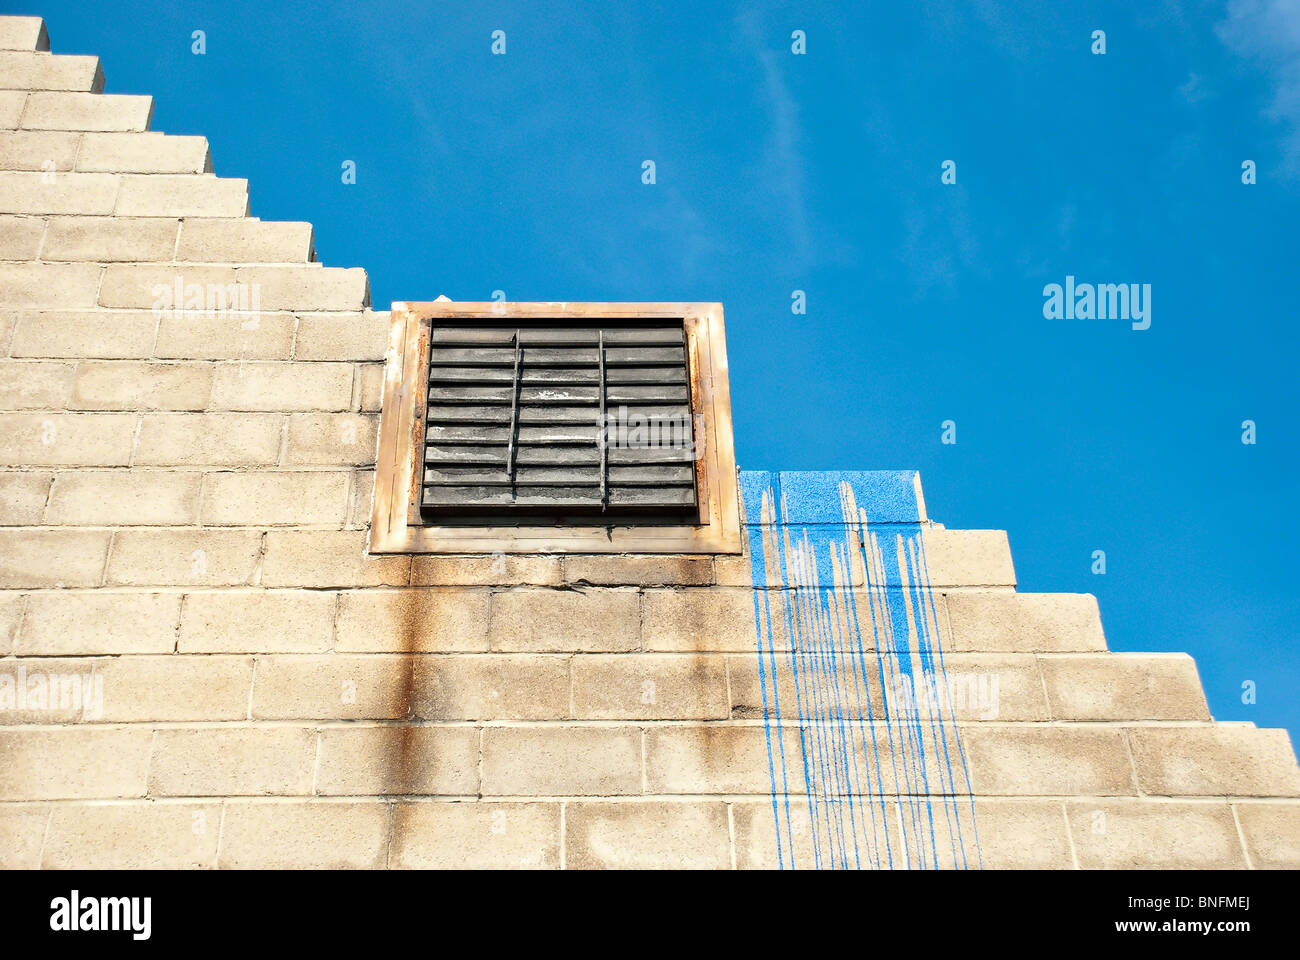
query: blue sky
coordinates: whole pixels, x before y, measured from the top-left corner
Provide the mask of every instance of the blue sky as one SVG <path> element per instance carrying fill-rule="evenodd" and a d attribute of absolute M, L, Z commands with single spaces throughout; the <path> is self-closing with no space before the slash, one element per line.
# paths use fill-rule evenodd
<path fill-rule="evenodd" d="M 951 527 L 1008 529 L 1022 591 L 1095 592 L 1112 649 L 1192 652 L 1216 717 L 1300 730 L 1297 562 L 1297 224 L 1300 220 L 1300 0 L 1117 3 L 956 3 L 607 5 L 482 3 L 11 2 L 4 11 L 45 16 L 55 52 L 101 55 L 110 92 L 155 95 L 154 130 L 209 137 L 218 175 L 249 178 L 255 217 L 313 221 L 323 262 L 368 268 L 374 300 L 487 299 L 498 289 L 514 300 L 717 300 L 725 303 L 738 459 L 748 469 L 920 468 L 931 516 Z M 1136 332 L 1123 320 L 1044 320 L 1043 287 L 1069 275 L 1083 282 L 1152 284 L 1152 327 Z M 491 55 L 491 31 L 506 31 L 506 55 Z M 790 312 L 793 290 L 806 290 L 807 315 Z M 942 421 L 956 421 L 957 444 L 940 443 Z M 806 31 L 806 55 L 791 53 L 791 31 Z M 1107 574 L 1091 573 L 1093 550 L 1106 551 Z M 206 54 L 191 54 L 192 31 L 206 31 Z M 1242 161 L 1256 162 L 1258 183 L 1241 183 Z M 1095 29 L 1106 31 L 1106 55 L 1090 53 Z M 1257 423 L 1257 444 L 1240 442 L 1245 419 Z M 943 161 L 956 163 L 957 184 L 940 183 Z M 656 162 L 656 184 L 641 183 L 642 161 Z M 1241 703 L 1242 682 L 1257 684 L 1257 704 Z M 356 162 L 356 184 L 341 183 L 343 161 Z"/>

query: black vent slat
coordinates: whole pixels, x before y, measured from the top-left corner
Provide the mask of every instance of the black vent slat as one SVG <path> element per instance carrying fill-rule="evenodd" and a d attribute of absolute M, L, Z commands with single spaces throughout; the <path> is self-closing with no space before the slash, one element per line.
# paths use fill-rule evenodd
<path fill-rule="evenodd" d="M 425 507 L 507 505 L 549 507 L 595 506 L 603 503 L 600 486 L 525 486 L 517 483 L 513 486 L 425 486 L 424 501 Z M 694 487 L 639 488 L 610 486 L 607 495 L 608 503 L 615 506 L 662 507 L 684 507 L 694 505 Z"/>
<path fill-rule="evenodd" d="M 467 464 L 498 464 L 504 469 L 508 453 L 503 446 L 449 446 L 431 444 L 426 447 L 426 463 Z"/>
<path fill-rule="evenodd" d="M 610 465 L 609 470 L 609 480 L 612 485 L 642 486 L 647 485 L 691 485 L 694 480 L 693 468 L 689 465 L 672 466 L 654 465 Z"/>
<path fill-rule="evenodd" d="M 505 404 L 508 411 L 512 400 L 512 388 L 509 384 L 498 387 L 479 387 L 468 385 L 460 385 L 440 387 L 435 391 L 431 389 L 428 397 L 429 403 L 463 403 L 467 404 L 500 403 Z"/>
<path fill-rule="evenodd" d="M 426 441 L 440 445 L 455 444 L 476 444 L 509 443 L 512 429 L 507 425 L 447 425 L 437 424 L 428 426 L 426 430 Z M 596 444 L 599 439 L 599 425 L 587 425 L 519 426 L 515 432 L 516 442 L 521 445 L 532 444 Z"/>
<path fill-rule="evenodd" d="M 440 367 L 432 368 L 430 383 L 437 386 L 448 385 L 456 386 L 478 384 L 486 386 L 508 385 L 514 383 L 514 370 L 507 367 Z M 524 365 L 520 373 L 520 383 L 525 386 L 572 385 L 598 385 L 600 381 L 599 367 L 582 368 L 570 367 L 534 368 Z M 606 382 L 621 384 L 660 384 L 683 385 L 687 383 L 682 368 L 662 367 L 612 367 L 607 370 Z"/>
<path fill-rule="evenodd" d="M 608 391 L 608 399 L 611 404 L 648 402 L 652 403 L 685 403 L 690 401 L 687 386 L 658 385 L 646 386 L 619 384 L 610 384 Z"/>
<path fill-rule="evenodd" d="M 697 521 L 692 417 L 684 331 L 681 324 L 610 321 L 547 326 L 532 321 L 515 326 L 489 319 L 432 328 L 429 358 L 422 501 L 424 513 L 437 522 L 569 523 L 582 522 L 680 523 Z"/>
<path fill-rule="evenodd" d="M 553 486 L 598 485 L 600 479 L 599 464 L 584 466 L 537 466 L 517 465 L 513 481 L 507 471 L 487 468 L 460 469 L 454 468 L 426 469 L 424 482 L 426 486 L 454 486 L 477 485 L 510 486 L 514 484 L 525 485 L 549 485 Z M 635 480 L 622 481 L 635 486 Z"/>
<path fill-rule="evenodd" d="M 435 348 L 464 346 L 483 347 L 499 346 L 513 348 L 517 331 L 521 346 L 596 346 L 599 342 L 600 328 L 521 329 L 502 327 L 440 327 L 432 330 L 432 342 Z M 682 327 L 606 327 L 604 331 L 606 345 L 629 346 L 656 346 L 685 344 Z"/>
<path fill-rule="evenodd" d="M 653 464 L 693 462 L 695 458 L 692 450 L 668 447 L 625 448 L 613 447 L 609 451 L 609 460 L 611 464 Z"/>

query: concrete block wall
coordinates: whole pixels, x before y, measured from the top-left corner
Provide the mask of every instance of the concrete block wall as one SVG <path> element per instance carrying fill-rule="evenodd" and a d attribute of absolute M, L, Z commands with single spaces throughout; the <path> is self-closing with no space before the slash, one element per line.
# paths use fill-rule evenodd
<path fill-rule="evenodd" d="M 370 309 L 365 271 L 318 264 L 309 223 L 265 223 L 249 216 L 247 181 L 215 176 L 204 138 L 150 132 L 151 98 L 108 94 L 97 58 L 52 54 L 40 19 L 0 16 L 0 867 L 776 867 L 779 842 L 767 745 L 773 736 L 796 752 L 800 718 L 765 715 L 764 685 L 793 679 L 759 675 L 755 588 L 778 609 L 792 601 L 787 587 L 741 557 L 371 556 L 366 549 L 388 314 Z M 1286 732 L 1212 722 L 1190 657 L 1108 653 L 1093 597 L 1019 594 L 1006 534 L 921 524 L 936 635 L 951 669 L 999 676 L 998 717 L 952 716 L 970 772 L 960 797 L 976 827 L 984 867 L 1300 866 L 1300 770 Z M 39 694 L 73 677 L 103 694 L 101 709 L 83 710 Z M 880 829 L 905 844 L 907 796 L 876 796 Z M 791 789 L 795 811 L 810 798 Z"/>

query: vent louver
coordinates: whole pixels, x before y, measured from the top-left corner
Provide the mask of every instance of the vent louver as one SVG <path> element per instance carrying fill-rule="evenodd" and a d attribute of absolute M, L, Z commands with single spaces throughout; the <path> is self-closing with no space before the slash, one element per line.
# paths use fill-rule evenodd
<path fill-rule="evenodd" d="M 676 524 L 695 521 L 698 514 L 692 410 L 683 324 L 663 321 L 552 325 L 513 319 L 504 323 L 433 324 L 431 331 L 421 512 L 440 524 L 521 523 Z"/>

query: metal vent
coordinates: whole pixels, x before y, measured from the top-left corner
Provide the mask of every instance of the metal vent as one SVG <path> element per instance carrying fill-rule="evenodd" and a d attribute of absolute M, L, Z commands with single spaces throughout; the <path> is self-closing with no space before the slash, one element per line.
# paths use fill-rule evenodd
<path fill-rule="evenodd" d="M 421 511 L 436 523 L 683 523 L 698 519 L 693 423 L 683 324 L 662 321 L 551 325 L 516 320 L 517 326 L 457 324 L 432 326 Z"/>

